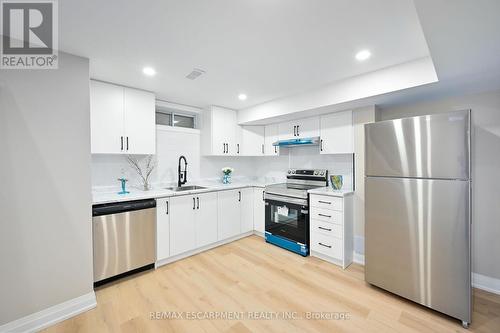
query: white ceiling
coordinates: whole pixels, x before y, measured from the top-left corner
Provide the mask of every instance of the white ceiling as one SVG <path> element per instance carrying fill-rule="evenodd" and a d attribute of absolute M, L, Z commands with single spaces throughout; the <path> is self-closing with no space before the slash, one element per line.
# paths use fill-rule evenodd
<path fill-rule="evenodd" d="M 213 104 L 238 109 L 316 88 L 338 80 L 428 56 L 429 53 L 412 0 L 210 0 L 153 0 L 149 1 L 97 0 L 66 0 L 59 2 L 59 34 L 61 50 L 90 58 L 90 77 L 154 91 L 160 99 L 202 107 Z M 355 52 L 367 48 L 374 54 L 368 61 L 360 63 L 354 59 Z M 184 78 L 194 68 L 201 68 L 207 73 L 193 81 Z M 153 66 L 159 74 L 152 78 L 146 77 L 141 73 L 143 66 Z M 237 97 L 242 91 L 249 96 L 246 102 L 239 101 Z"/>

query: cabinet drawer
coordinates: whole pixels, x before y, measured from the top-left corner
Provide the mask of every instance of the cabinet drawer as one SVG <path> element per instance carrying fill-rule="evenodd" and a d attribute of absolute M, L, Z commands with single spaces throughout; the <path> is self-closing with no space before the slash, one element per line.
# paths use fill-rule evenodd
<path fill-rule="evenodd" d="M 343 225 L 343 213 L 340 211 L 332 210 L 321 208 L 315 207 L 311 207 L 311 219 L 314 219 L 336 224 Z"/>
<path fill-rule="evenodd" d="M 325 255 L 337 259 L 342 260 L 343 252 L 343 243 L 342 239 L 337 239 L 339 238 L 332 237 L 313 231 L 310 238 L 311 244 L 311 250 Z"/>
<path fill-rule="evenodd" d="M 342 225 L 330 223 L 319 220 L 311 219 L 311 233 L 319 233 L 332 237 L 334 237 L 342 239 L 343 237 L 343 227 Z"/>
<path fill-rule="evenodd" d="M 311 195 L 310 199 L 312 208 L 313 207 L 315 207 L 327 209 L 341 211 L 343 210 L 343 199 L 338 197 L 325 196 L 319 195 Z"/>

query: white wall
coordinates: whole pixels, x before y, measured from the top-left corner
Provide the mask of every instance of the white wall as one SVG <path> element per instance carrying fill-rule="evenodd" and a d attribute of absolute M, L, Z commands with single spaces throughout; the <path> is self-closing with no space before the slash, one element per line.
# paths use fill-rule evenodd
<path fill-rule="evenodd" d="M 69 55 L 59 52 L 59 70 L 0 70 L 0 154 L 2 158 L 0 165 L 0 181 L 2 188 L 0 195 L 0 255 L 1 259 L 0 288 L 0 325 L 4 324 L 77 297 L 93 292 L 91 221 L 90 130 L 89 109 L 89 64 L 87 59 Z"/>
<path fill-rule="evenodd" d="M 226 166 L 234 167 L 233 179 L 242 178 L 258 178 L 264 181 L 273 182 L 284 181 L 287 168 L 322 168 L 329 169 L 330 173 L 341 174 L 345 175 L 345 188 L 352 188 L 352 155 L 319 155 L 319 146 L 303 147 L 298 147 L 291 149 L 282 149 L 282 156 L 254 157 L 246 157 L 200 156 L 200 138 L 198 130 L 175 129 L 171 127 L 157 126 L 157 168 L 152 177 L 152 183 L 157 186 L 175 183 L 177 179 L 178 156 L 184 155 L 188 162 L 188 183 L 193 183 L 201 179 L 206 180 L 220 179 L 222 175 L 221 169 Z M 92 155 L 92 186 L 97 187 L 119 186 L 117 179 L 124 175 L 129 181 L 129 186 L 140 186 L 139 178 L 128 165 L 125 156 L 115 155 Z"/>
<path fill-rule="evenodd" d="M 475 94 L 388 108 L 382 108 L 380 114 L 381 120 L 393 119 L 403 117 L 436 113 L 456 110 L 471 109 L 473 126 L 472 157 L 473 205 L 473 271 L 482 275 L 500 279 L 500 261 L 498 257 L 500 250 L 500 178 L 499 174 L 500 170 L 500 91 L 485 93 Z"/>

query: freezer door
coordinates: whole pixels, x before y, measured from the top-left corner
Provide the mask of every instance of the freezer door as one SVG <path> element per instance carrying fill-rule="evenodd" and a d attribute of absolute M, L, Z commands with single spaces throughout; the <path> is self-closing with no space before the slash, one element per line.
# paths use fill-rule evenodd
<path fill-rule="evenodd" d="M 466 322 L 471 322 L 470 226 L 469 209 L 470 185 L 468 181 L 433 180 L 368 177 L 365 180 L 366 191 L 365 208 L 366 213 L 365 266 L 365 278 L 367 282 Z"/>
<path fill-rule="evenodd" d="M 383 176 L 429 178 L 464 179 L 469 179 L 470 111 L 458 111 L 455 112 L 385 121 L 365 125 L 366 154 L 365 158 L 366 176 Z"/>

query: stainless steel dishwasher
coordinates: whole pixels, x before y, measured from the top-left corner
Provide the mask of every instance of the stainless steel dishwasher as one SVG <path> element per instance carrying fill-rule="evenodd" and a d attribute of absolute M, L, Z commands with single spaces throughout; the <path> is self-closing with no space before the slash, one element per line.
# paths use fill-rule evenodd
<path fill-rule="evenodd" d="M 96 286 L 141 270 L 152 268 L 155 260 L 156 218 L 156 200 L 145 200 L 93 205 L 93 247 L 94 269 L 94 282 Z"/>

